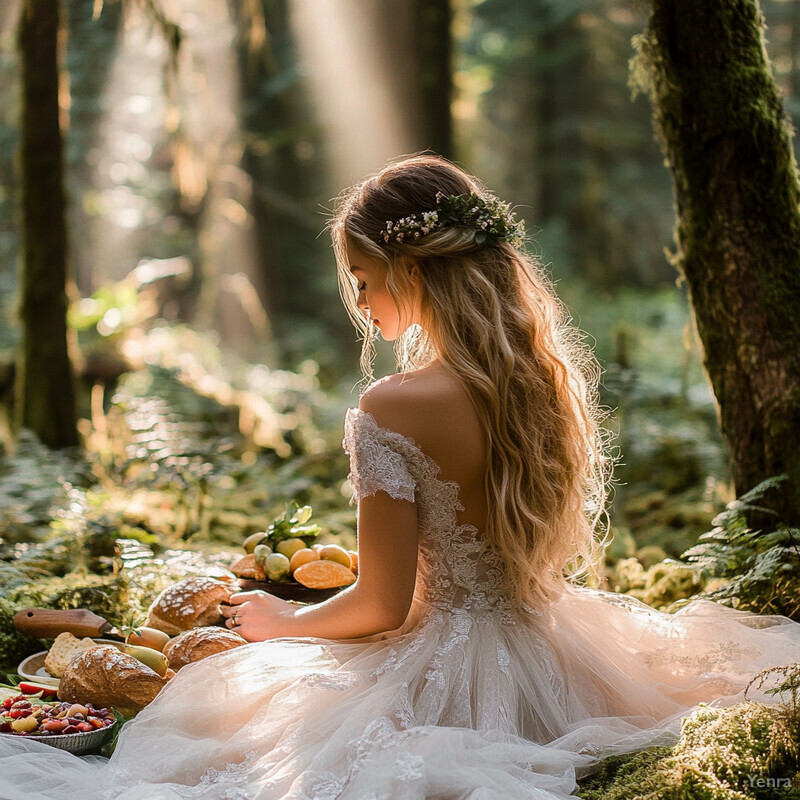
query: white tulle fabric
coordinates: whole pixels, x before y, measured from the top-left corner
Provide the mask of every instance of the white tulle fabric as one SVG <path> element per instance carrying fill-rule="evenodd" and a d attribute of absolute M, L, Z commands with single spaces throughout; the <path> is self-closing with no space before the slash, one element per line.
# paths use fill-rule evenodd
<path fill-rule="evenodd" d="M 701 701 L 717 707 L 739 701 L 750 678 L 765 666 L 800 662 L 800 626 L 785 617 L 753 615 L 697 600 L 673 616 L 658 612 L 628 596 L 570 587 L 544 611 L 513 612 L 504 594 L 504 564 L 481 541 L 474 527 L 458 524 L 459 485 L 438 480 L 439 467 L 410 439 L 378 426 L 370 414 L 351 408 L 346 415 L 344 445 L 351 458 L 351 479 L 356 499 L 380 492 L 417 504 L 420 532 L 418 583 L 411 612 L 401 629 L 358 641 L 289 638 L 248 645 L 185 667 L 150 706 L 124 728 L 112 759 L 80 758 L 20 738 L 0 737 L 0 799 L 5 800 L 55 799 L 174 800 L 193 798 L 241 800 L 515 800 L 552 800 L 572 797 L 577 778 L 591 772 L 603 757 L 676 741 L 682 717 Z M 775 702 L 757 691 L 751 698 Z"/>

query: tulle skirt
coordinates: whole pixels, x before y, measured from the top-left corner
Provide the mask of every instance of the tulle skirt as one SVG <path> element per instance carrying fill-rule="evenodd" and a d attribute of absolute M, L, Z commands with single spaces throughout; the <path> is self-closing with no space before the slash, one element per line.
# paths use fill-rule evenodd
<path fill-rule="evenodd" d="M 628 596 L 571 586 L 546 612 L 511 618 L 497 610 L 471 611 L 441 609 L 416 600 L 411 618 L 396 632 L 355 642 L 287 638 L 243 646 L 185 667 L 138 717 L 124 726 L 113 758 L 79 757 L 16 737 L 0 736 L 0 796 L 1 800 L 118 798 L 122 800 L 178 800 L 182 798 L 256 800 L 491 800 L 572 798 L 577 779 L 591 772 L 604 757 L 677 742 L 681 719 L 699 702 L 721 707 L 740 701 L 753 675 L 769 666 L 800 662 L 800 625 L 782 616 L 757 616 L 696 599 L 674 616 L 659 612 Z M 761 691 L 749 691 L 748 699 L 776 702 Z"/>

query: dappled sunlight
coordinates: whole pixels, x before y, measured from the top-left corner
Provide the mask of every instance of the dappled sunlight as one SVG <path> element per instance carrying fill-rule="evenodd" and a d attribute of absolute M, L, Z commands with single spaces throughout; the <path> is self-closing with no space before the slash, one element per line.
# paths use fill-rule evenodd
<path fill-rule="evenodd" d="M 332 180 L 340 188 L 377 169 L 388 159 L 408 151 L 413 141 L 408 112 L 392 93 L 389 72 L 396 68 L 379 49 L 378 40 L 366 27 L 365 22 L 369 17 L 363 3 L 353 0 L 332 3 L 327 0 L 290 0 L 292 26 L 320 118 L 328 130 Z"/>
<path fill-rule="evenodd" d="M 800 0 L 704 4 L 506 0 L 0 0 L 0 669 L 12 686 L 0 686 L 0 794 L 81 800 L 106 792 L 242 796 L 540 795 L 601 800 L 727 791 L 750 798 L 759 775 L 796 775 L 800 660 L 800 531 L 790 475 L 796 473 L 797 374 L 792 322 L 796 233 L 788 119 L 800 112 Z M 39 730 L 38 712 L 11 701 L 29 679 L 60 678 L 61 701 L 126 710 L 127 669 L 153 686 L 111 760 L 83 760 L 9 736 Z M 413 289 L 423 325 L 439 359 L 394 350 L 387 326 L 376 360 L 340 305 L 336 259 L 340 231 L 363 234 L 371 260 L 349 254 L 360 307 L 381 319 Z M 104 663 L 97 682 L 77 659 L 51 669 L 33 630 L 18 624 L 36 608 L 56 625 L 99 614 L 118 630 L 92 630 L 119 640 L 153 625 L 155 652 L 94 650 Z M 748 698 L 757 670 L 777 664 L 781 685 Z M 357 185 L 333 214 L 333 195 L 395 159 L 379 180 Z M 65 707 L 62 739 L 93 733 Z M 517 237 L 506 208 L 526 218 L 530 239 Z M 209 609 L 185 587 L 214 590 Z M 706 21 L 716 46 L 702 47 Z"/>
<path fill-rule="evenodd" d="M 270 337 L 269 325 L 257 296 L 259 284 L 251 205 L 251 181 L 240 166 L 243 145 L 240 127 L 241 101 L 235 40 L 238 33 L 226 5 L 207 5 L 200 14 L 195 4 L 186 0 L 171 0 L 162 4 L 166 18 L 176 23 L 183 35 L 173 70 L 173 55 L 162 31 L 145 9 L 133 3 L 127 6 L 102 106 L 107 110 L 98 124 L 97 143 L 86 156 L 93 170 L 93 186 L 82 199 L 92 227 L 88 254 L 94 281 L 120 279 L 139 260 L 139 253 L 156 253 L 146 238 L 151 235 L 155 246 L 162 248 L 164 234 L 177 233 L 184 224 L 179 215 L 199 215 L 199 254 L 184 254 L 200 259 L 192 267 L 201 271 L 204 288 L 198 304 L 201 323 L 218 328 L 226 338 L 241 343 Z M 169 201 L 170 185 L 154 185 L 153 179 L 170 180 L 178 194 L 176 208 Z"/>

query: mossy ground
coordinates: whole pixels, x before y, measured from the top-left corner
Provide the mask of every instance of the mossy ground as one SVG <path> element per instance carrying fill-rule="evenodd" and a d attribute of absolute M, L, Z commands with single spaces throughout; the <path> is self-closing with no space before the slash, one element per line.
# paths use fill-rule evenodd
<path fill-rule="evenodd" d="M 597 772 L 581 781 L 578 795 L 585 800 L 765 800 L 797 800 L 800 796 L 800 758 L 798 754 L 798 735 L 800 731 L 800 710 L 795 706 L 745 702 L 723 709 L 701 706 L 683 721 L 680 740 L 674 748 L 656 747 L 635 754 L 607 758 Z"/>
<path fill-rule="evenodd" d="M 10 674 L 25 656 L 44 648 L 48 642 L 18 635 L 10 618 L 20 606 L 87 607 L 118 625 L 141 622 L 149 602 L 169 582 L 231 563 L 243 539 L 282 513 L 290 499 L 314 507 L 314 519 L 326 529 L 322 539 L 354 547 L 354 510 L 348 505 L 347 460 L 340 448 L 342 407 L 335 407 L 306 376 L 278 375 L 268 403 L 278 416 L 286 415 L 286 431 L 278 424 L 269 435 L 283 440 L 282 455 L 242 438 L 231 426 L 232 410 L 220 408 L 218 400 L 187 386 L 173 368 L 159 367 L 125 377 L 106 416 L 86 425 L 87 452 L 82 462 L 58 457 L 25 437 L 15 453 L 0 464 L 0 669 Z M 778 745 L 783 734 L 772 709 L 756 713 L 749 728 L 735 727 L 735 713 L 716 719 L 700 716 L 686 728 L 680 745 L 604 760 L 598 772 L 580 782 L 582 798 L 758 798 L 770 796 L 726 773 L 716 775 L 729 746 L 742 750 L 741 763 L 758 775 L 777 780 L 797 768 L 797 755 L 785 747 L 770 759 L 757 742 L 774 729 Z M 635 527 L 620 534 L 610 559 L 612 587 L 661 609 L 714 585 L 681 565 L 663 562 L 679 548 L 650 533 L 660 524 L 680 537 L 686 526 L 706 529 L 701 520 L 715 511 L 706 492 L 691 488 L 697 459 L 691 457 L 692 469 L 677 482 L 685 488 L 686 508 L 673 509 L 668 489 L 652 483 L 628 494 L 628 520 Z M 645 454 L 648 462 L 658 458 L 658 450 Z"/>

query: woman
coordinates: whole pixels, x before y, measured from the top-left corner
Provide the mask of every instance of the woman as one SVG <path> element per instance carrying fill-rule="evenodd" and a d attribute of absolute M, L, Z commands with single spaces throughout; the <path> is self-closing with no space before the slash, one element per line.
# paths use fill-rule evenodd
<path fill-rule="evenodd" d="M 598 421 L 596 364 L 562 310 L 540 266 L 521 250 L 522 230 L 509 209 L 458 167 L 438 157 L 418 156 L 395 162 L 343 194 L 331 225 L 343 299 L 365 339 L 363 363 L 368 366 L 375 331 L 394 341 L 400 372 L 369 386 L 346 417 L 344 445 L 351 457 L 351 480 L 358 503 L 359 577 L 356 584 L 318 606 L 298 608 L 264 593 L 240 593 L 225 612 L 228 624 L 252 643 L 187 666 L 124 731 L 110 763 L 85 761 L 23 741 L 0 741 L 0 798 L 301 798 L 353 800 L 563 798 L 607 755 L 675 742 L 682 717 L 702 700 L 723 706 L 738 701 L 752 676 L 767 665 L 800 662 L 800 626 L 781 616 L 758 617 L 697 599 L 676 615 L 660 613 L 630 597 L 579 586 L 576 579 L 595 568 L 609 463 Z"/>

